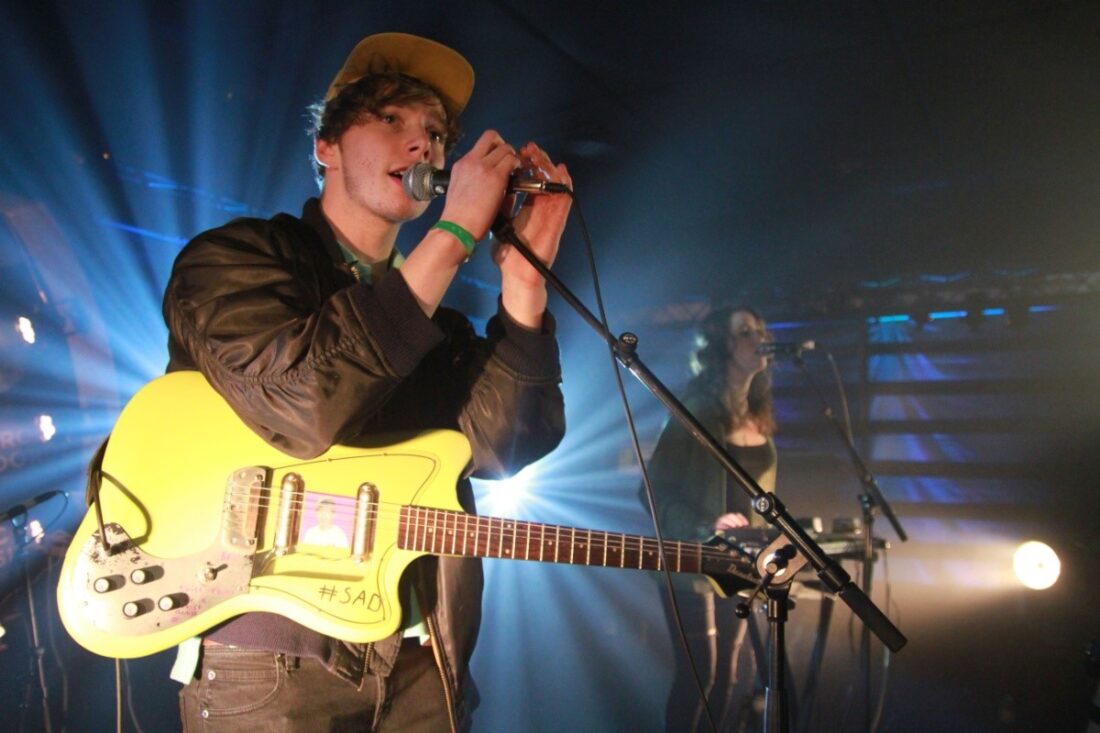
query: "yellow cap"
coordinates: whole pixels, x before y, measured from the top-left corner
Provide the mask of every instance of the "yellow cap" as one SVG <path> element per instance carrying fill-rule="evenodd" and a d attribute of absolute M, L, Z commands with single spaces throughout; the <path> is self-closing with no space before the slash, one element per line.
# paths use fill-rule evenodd
<path fill-rule="evenodd" d="M 403 33 L 382 33 L 366 37 L 356 45 L 325 93 L 325 103 L 330 102 L 345 87 L 370 74 L 396 72 L 420 79 L 437 91 L 450 118 L 456 119 L 468 102 L 474 83 L 474 72 L 467 60 L 453 49 L 426 38 Z"/>

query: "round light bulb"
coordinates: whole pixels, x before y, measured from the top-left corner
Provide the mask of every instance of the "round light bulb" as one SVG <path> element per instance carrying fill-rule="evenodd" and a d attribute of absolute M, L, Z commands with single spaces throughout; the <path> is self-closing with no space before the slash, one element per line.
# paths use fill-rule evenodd
<path fill-rule="evenodd" d="M 1029 541 L 1024 543 L 1016 550 L 1013 561 L 1013 566 L 1017 577 L 1024 586 L 1037 590 L 1049 588 L 1056 582 L 1060 574 L 1061 564 L 1057 555 L 1053 549 L 1044 543 L 1036 541 Z"/>

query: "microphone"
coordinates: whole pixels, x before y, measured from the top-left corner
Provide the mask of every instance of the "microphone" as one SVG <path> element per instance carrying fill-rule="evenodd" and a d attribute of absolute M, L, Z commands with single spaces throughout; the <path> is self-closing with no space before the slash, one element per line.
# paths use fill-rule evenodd
<path fill-rule="evenodd" d="M 761 343 L 756 349 L 757 354 L 776 358 L 793 357 L 801 356 L 802 352 L 815 349 L 817 344 L 812 340 L 806 340 L 801 342 L 781 342 L 777 341 Z"/>
<path fill-rule="evenodd" d="M 24 514 L 30 509 L 42 503 L 61 495 L 65 495 L 65 492 L 58 490 L 51 490 L 38 495 L 25 503 L 15 505 L 5 512 L 0 513 L 0 522 L 4 522 Z"/>
<path fill-rule="evenodd" d="M 412 199 L 419 201 L 428 201 L 435 197 L 446 194 L 449 185 L 450 171 L 437 169 L 426 163 L 419 163 L 406 170 L 402 177 L 403 186 Z M 508 193 L 542 194 L 571 193 L 571 189 L 566 185 L 513 174 L 508 185 Z"/>

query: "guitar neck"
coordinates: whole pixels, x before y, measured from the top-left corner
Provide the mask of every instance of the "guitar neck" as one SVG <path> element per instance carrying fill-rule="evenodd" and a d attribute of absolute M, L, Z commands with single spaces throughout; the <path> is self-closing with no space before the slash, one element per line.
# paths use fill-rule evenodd
<path fill-rule="evenodd" d="M 664 570 L 664 565 L 656 538 L 498 518 L 474 516 L 462 512 L 405 505 L 400 511 L 398 544 L 400 548 L 440 555 L 511 559 L 647 570 Z M 670 540 L 664 542 L 669 568 L 673 572 L 702 573 L 707 559 L 718 551 L 703 544 Z"/>

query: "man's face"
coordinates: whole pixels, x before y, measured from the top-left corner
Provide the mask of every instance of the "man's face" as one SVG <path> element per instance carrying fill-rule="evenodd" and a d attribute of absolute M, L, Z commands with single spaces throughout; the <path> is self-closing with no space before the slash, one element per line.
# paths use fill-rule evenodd
<path fill-rule="evenodd" d="M 317 140 L 317 157 L 327 168 L 325 179 L 325 194 L 338 203 L 354 207 L 359 215 L 372 215 L 390 223 L 399 223 L 413 219 L 423 213 L 429 203 L 413 201 L 403 189 L 402 175 L 406 169 L 418 163 L 427 163 L 437 168 L 443 168 L 446 130 L 442 105 L 438 103 L 411 102 L 407 104 L 386 106 L 347 129 L 335 144 Z"/>

